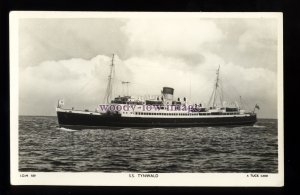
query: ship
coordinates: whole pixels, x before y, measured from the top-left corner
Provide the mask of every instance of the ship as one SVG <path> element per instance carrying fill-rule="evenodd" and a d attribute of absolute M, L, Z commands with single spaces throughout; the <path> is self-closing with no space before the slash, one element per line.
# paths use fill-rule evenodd
<path fill-rule="evenodd" d="M 59 100 L 56 109 L 59 127 L 78 130 L 85 129 L 101 129 L 106 128 L 110 129 L 131 128 L 177 128 L 209 126 L 253 126 L 257 121 L 257 113 L 254 111 L 260 107 L 256 104 L 253 111 L 247 111 L 237 104 L 231 105 L 224 105 L 219 83 L 220 77 L 220 65 L 216 72 L 216 78 L 211 96 L 210 95 L 208 106 L 204 106 L 201 104 L 190 104 L 186 97 L 174 99 L 174 88 L 170 87 L 163 87 L 158 96 L 145 98 L 136 98 L 128 94 L 112 98 L 114 71 L 115 66 L 114 61 L 114 54 L 111 61 L 110 69 L 106 91 L 104 98 L 104 104 L 100 104 L 93 112 L 87 109 L 83 110 L 70 109 L 64 108 L 64 104 L 63 100 Z"/>

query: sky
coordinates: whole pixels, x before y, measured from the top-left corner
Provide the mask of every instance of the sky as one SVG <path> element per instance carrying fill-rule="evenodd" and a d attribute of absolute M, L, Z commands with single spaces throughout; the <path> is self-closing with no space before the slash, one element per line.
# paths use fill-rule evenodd
<path fill-rule="evenodd" d="M 104 96 L 107 83 L 112 54 L 116 55 L 115 62 L 115 73 L 113 96 L 124 95 L 126 89 L 120 82 L 129 81 L 129 93 L 133 96 L 141 96 L 160 95 L 161 88 L 166 86 L 175 88 L 174 97 L 187 97 L 191 102 L 207 104 L 216 78 L 216 71 L 220 65 L 220 77 L 225 102 L 239 102 L 242 97 L 242 106 L 247 109 L 253 110 L 255 104 L 259 104 L 258 118 L 277 118 L 277 57 L 278 47 L 277 20 L 273 18 L 177 18 L 168 17 L 152 18 L 141 17 L 135 18 L 35 18 L 19 19 L 19 115 L 56 115 L 55 109 L 58 99 L 64 99 L 66 108 L 85 109 L 94 110 L 98 104 L 104 103 Z"/>

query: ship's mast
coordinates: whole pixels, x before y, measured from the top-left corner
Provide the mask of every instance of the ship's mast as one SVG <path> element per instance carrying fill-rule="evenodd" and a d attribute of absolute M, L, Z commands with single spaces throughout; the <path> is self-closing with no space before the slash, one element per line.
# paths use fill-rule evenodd
<path fill-rule="evenodd" d="M 213 107 L 215 107 L 215 103 L 217 94 L 217 90 L 219 86 L 218 82 L 219 84 L 219 73 L 220 65 L 219 67 L 216 74 L 217 74 L 216 82 L 215 85 L 214 94 L 213 103 Z"/>
<path fill-rule="evenodd" d="M 221 106 L 222 107 L 223 107 L 222 94 L 222 90 L 218 87 L 220 87 L 219 84 L 220 80 L 219 76 L 220 78 L 219 74 L 220 70 L 220 64 L 219 66 L 216 73 L 217 77 L 216 78 L 216 83 L 215 83 L 213 91 L 208 104 L 209 106 L 212 100 L 212 107 L 214 108 L 216 104 L 216 102 L 218 90 L 220 90 L 219 95 Z"/>
<path fill-rule="evenodd" d="M 106 104 L 110 103 L 111 97 L 112 97 L 113 85 L 112 87 L 113 83 L 114 69 L 114 55 L 113 53 L 112 58 L 110 69 L 110 74 L 109 74 L 107 87 L 104 100 Z"/>

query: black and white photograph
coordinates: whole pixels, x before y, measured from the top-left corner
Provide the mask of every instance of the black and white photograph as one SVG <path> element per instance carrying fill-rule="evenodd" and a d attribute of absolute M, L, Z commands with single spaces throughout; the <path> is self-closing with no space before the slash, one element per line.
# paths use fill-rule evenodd
<path fill-rule="evenodd" d="M 10 69 L 11 183 L 17 185 L 89 185 L 130 186 L 283 186 L 283 81 L 282 13 L 267 13 L 257 12 L 231 13 L 117 12 L 37 12 L 15 11 L 10 13 Z"/>

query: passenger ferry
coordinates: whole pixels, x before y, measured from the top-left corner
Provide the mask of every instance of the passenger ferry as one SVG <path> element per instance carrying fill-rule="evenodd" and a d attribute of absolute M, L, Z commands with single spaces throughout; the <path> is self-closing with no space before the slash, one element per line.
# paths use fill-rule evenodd
<path fill-rule="evenodd" d="M 200 104 L 189 104 L 186 98 L 178 98 L 174 101 L 174 89 L 170 87 L 163 87 L 161 94 L 162 95 L 146 99 L 136 98 L 128 95 L 126 96 L 118 96 L 111 100 L 112 88 L 113 90 L 112 82 L 114 70 L 114 55 L 113 55 L 105 98 L 105 103 L 98 106 L 95 111 L 67 109 L 63 108 L 63 101 L 59 100 L 56 108 L 59 126 L 72 129 L 89 129 L 112 128 L 117 128 L 134 127 L 134 128 L 183 127 L 214 126 L 233 126 L 254 125 L 257 120 L 255 109 L 260 109 L 256 104 L 252 112 L 241 109 L 238 105 L 232 106 L 223 105 L 222 99 L 220 99 L 220 105 L 216 103 L 218 95 L 221 91 L 219 85 L 219 73 L 220 67 L 218 68 L 216 82 L 211 96 L 209 102 L 211 106 L 207 108 Z"/>

